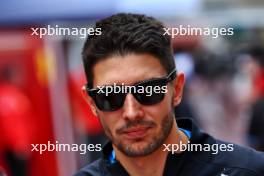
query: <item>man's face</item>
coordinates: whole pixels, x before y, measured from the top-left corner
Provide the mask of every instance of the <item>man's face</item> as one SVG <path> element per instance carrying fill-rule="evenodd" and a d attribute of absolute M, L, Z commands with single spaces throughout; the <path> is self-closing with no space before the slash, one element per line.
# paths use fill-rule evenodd
<path fill-rule="evenodd" d="M 173 113 L 173 106 L 174 90 L 172 85 L 168 84 L 167 89 L 167 93 L 162 101 L 153 105 L 142 105 L 134 98 L 132 94 L 127 94 L 123 107 L 115 111 L 107 112 L 99 110 L 94 104 L 94 103 L 91 99 L 91 105 L 99 118 L 106 134 L 110 139 L 115 147 L 128 156 L 143 156 L 152 153 L 160 147 L 168 136 L 172 128 L 174 116 Z M 166 76 L 167 74 L 165 70 L 160 63 L 157 58 L 147 54 L 129 54 L 131 55 L 119 56 L 113 56 L 97 63 L 93 69 L 94 77 L 94 87 L 98 86 L 120 84 L 131 85 L 144 80 Z"/>

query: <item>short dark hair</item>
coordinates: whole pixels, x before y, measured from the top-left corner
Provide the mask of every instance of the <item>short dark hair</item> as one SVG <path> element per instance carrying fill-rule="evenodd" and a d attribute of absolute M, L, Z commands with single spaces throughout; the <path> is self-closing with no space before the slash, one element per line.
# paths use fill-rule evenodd
<path fill-rule="evenodd" d="M 101 28 L 101 35 L 96 35 L 88 36 L 83 48 L 82 54 L 84 67 L 86 76 L 88 83 L 88 87 L 93 87 L 93 76 L 94 76 L 92 71 L 95 64 L 99 61 L 115 55 L 124 56 L 131 53 L 136 54 L 149 54 L 158 58 L 161 64 L 168 73 L 175 69 L 175 65 L 173 57 L 173 51 L 171 43 L 171 37 L 167 34 L 164 35 L 164 25 L 160 22 L 152 17 L 149 17 L 144 15 L 125 13 L 121 13 L 114 15 L 96 22 L 95 28 Z"/>

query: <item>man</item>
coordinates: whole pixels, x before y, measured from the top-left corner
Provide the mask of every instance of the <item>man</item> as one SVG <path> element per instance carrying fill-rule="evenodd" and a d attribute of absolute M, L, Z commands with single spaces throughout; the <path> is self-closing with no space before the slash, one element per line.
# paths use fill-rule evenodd
<path fill-rule="evenodd" d="M 258 176 L 264 175 L 264 157 L 263 153 L 219 141 L 201 131 L 189 120 L 175 120 L 173 109 L 180 103 L 185 79 L 183 73 L 177 73 L 174 63 L 170 37 L 164 30 L 164 26 L 158 21 L 153 18 L 142 15 L 130 14 L 117 14 L 96 23 L 96 28 L 101 28 L 102 34 L 98 36 L 89 36 L 83 48 L 83 61 L 88 83 L 83 90 L 85 98 L 92 108 L 93 113 L 97 115 L 110 142 L 103 147 L 103 157 L 77 172 L 76 176 L 124 176 L 128 175 L 137 176 L 159 176 L 163 175 L 200 176 Z M 196 144 L 196 148 L 181 148 L 179 147 L 190 145 Z"/>

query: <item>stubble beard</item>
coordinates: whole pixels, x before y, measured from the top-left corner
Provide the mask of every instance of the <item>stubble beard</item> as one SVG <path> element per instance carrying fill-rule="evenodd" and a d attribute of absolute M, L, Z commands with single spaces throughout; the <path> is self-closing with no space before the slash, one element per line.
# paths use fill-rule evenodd
<path fill-rule="evenodd" d="M 134 141 L 136 142 L 129 145 L 121 140 L 114 139 L 113 135 L 111 133 L 109 128 L 105 127 L 105 132 L 107 136 L 112 142 L 114 146 L 124 154 L 130 157 L 137 157 L 149 155 L 155 151 L 160 148 L 169 135 L 172 129 L 174 116 L 173 117 L 173 113 L 170 113 L 169 115 L 162 120 L 161 126 L 160 130 L 157 135 L 153 135 L 150 140 L 140 141 Z M 143 145 L 139 146 L 139 142 L 143 143 Z"/>

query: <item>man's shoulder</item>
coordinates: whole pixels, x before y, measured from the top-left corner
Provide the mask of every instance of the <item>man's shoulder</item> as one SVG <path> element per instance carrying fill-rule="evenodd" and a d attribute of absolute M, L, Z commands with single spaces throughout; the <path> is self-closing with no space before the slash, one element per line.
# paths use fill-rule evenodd
<path fill-rule="evenodd" d="M 259 152 L 253 149 L 230 143 L 224 142 L 220 140 L 215 139 L 215 138 L 199 129 L 193 122 L 187 119 L 182 119 L 177 121 L 178 126 L 184 129 L 190 130 L 192 135 L 191 139 L 191 143 L 198 146 L 202 146 L 206 148 L 204 151 L 192 152 L 189 153 L 192 159 L 190 160 L 194 162 L 192 165 L 189 159 L 189 165 L 194 166 L 194 165 L 198 168 L 204 172 L 211 173 L 211 175 L 217 171 L 221 172 L 225 175 L 253 176 L 264 176 L 264 152 Z M 230 150 L 230 146 L 232 146 L 232 150 Z"/>
<path fill-rule="evenodd" d="M 225 163 L 231 167 L 244 169 L 245 170 L 251 171 L 252 173 L 256 173 L 256 175 L 264 175 L 264 153 L 262 152 L 257 151 L 251 148 L 245 147 L 238 145 L 234 144 L 234 150 L 230 152 L 222 152 L 221 151 L 219 160 L 223 162 L 221 163 Z"/>
<path fill-rule="evenodd" d="M 239 173 L 248 173 L 248 175 L 260 176 L 264 175 L 264 153 L 255 150 L 247 147 L 242 146 L 225 142 L 218 140 L 217 139 L 215 144 L 218 144 L 219 147 L 221 144 L 230 145 L 230 144 L 234 147 L 232 151 L 220 151 L 216 154 L 214 154 L 210 153 L 210 157 L 203 157 L 197 157 L 199 158 L 200 162 L 203 162 L 223 168 L 230 171 L 230 172 Z"/>
<path fill-rule="evenodd" d="M 101 158 L 87 165 L 78 171 L 74 176 L 88 176 L 101 175 L 102 173 L 101 174 L 102 170 L 100 169 L 102 162 L 103 162 Z"/>

